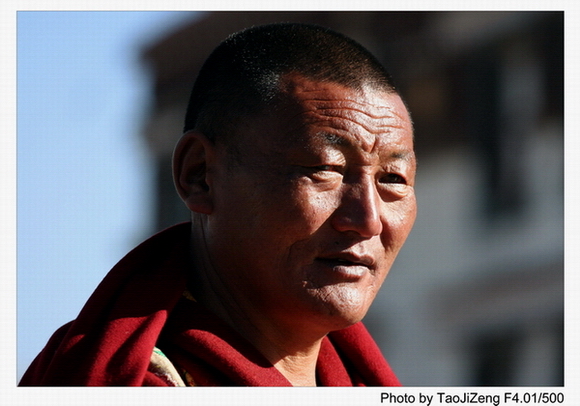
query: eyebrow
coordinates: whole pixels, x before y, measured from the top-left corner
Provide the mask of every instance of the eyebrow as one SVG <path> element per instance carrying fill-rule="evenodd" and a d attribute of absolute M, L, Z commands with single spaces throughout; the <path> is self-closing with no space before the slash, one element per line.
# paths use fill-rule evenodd
<path fill-rule="evenodd" d="M 314 135 L 317 137 L 327 144 L 337 146 L 352 146 L 352 143 L 348 140 L 335 134 L 328 133 L 324 132 L 319 132 Z"/>
<path fill-rule="evenodd" d="M 400 159 L 406 161 L 411 161 L 416 160 L 416 158 L 414 152 L 410 152 L 405 150 L 403 151 L 395 151 L 391 153 L 390 157 L 396 159 Z"/>
<path fill-rule="evenodd" d="M 345 138 L 338 135 L 321 131 L 314 135 L 327 145 L 338 146 L 353 146 L 352 142 Z M 401 150 L 397 150 L 392 152 L 388 157 L 394 159 L 403 160 L 409 162 L 416 160 L 415 156 L 414 151 Z"/>

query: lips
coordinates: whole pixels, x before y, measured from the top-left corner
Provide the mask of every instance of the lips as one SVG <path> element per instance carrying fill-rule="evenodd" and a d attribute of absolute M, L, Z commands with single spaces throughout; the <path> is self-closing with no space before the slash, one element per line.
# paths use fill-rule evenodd
<path fill-rule="evenodd" d="M 316 258 L 316 261 L 336 271 L 354 276 L 355 275 L 361 275 L 368 271 L 374 272 L 375 264 L 373 257 L 366 255 L 360 255 L 348 252 L 338 252 L 324 255 Z"/>
<path fill-rule="evenodd" d="M 343 265 L 357 265 L 372 268 L 375 262 L 371 256 L 367 255 L 360 255 L 348 252 L 338 252 L 340 253 L 329 254 L 316 258 L 321 261 L 334 262 L 339 263 Z"/>

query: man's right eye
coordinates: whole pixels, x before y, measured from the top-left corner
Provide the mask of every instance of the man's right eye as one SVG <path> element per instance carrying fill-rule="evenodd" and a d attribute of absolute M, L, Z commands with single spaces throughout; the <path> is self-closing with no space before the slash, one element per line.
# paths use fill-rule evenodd
<path fill-rule="evenodd" d="M 341 167 L 334 165 L 316 165 L 314 166 L 304 166 L 306 176 L 311 179 L 315 182 L 334 182 L 342 177 Z"/>
<path fill-rule="evenodd" d="M 319 171 L 330 171 L 335 170 L 335 167 L 331 165 L 319 165 L 311 167 L 312 170 Z"/>

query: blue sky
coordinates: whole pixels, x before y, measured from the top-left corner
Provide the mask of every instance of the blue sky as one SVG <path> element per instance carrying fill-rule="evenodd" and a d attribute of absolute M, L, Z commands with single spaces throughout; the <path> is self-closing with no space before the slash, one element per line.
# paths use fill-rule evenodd
<path fill-rule="evenodd" d="M 150 90 L 147 73 L 139 63 L 139 52 L 148 42 L 179 24 L 192 18 L 191 13 L 175 12 L 18 12 L 17 20 L 17 305 L 18 379 L 57 327 L 74 318 L 96 286 L 112 266 L 130 249 L 149 234 L 152 224 L 151 162 L 140 134 L 143 117 L 148 107 Z"/>

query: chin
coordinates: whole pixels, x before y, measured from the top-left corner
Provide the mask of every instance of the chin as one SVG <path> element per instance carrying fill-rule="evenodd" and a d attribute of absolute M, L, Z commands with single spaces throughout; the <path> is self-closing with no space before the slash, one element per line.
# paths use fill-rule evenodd
<path fill-rule="evenodd" d="M 327 332 L 335 331 L 344 329 L 349 327 L 353 325 L 362 320 L 366 312 L 361 314 L 357 312 L 345 312 L 341 311 L 333 314 L 327 314 L 324 320 Z"/>
<path fill-rule="evenodd" d="M 329 331 L 339 330 L 350 326 L 362 320 L 366 314 L 372 302 L 371 298 L 355 289 L 344 288 L 337 291 L 333 288 L 333 292 L 325 292 L 317 297 L 318 301 L 318 316 L 323 320 L 322 323 L 328 327 Z M 320 294 L 324 292 L 316 292 Z"/>

